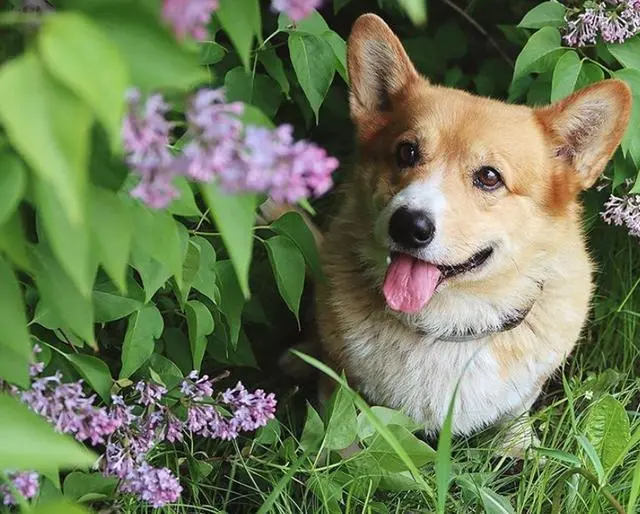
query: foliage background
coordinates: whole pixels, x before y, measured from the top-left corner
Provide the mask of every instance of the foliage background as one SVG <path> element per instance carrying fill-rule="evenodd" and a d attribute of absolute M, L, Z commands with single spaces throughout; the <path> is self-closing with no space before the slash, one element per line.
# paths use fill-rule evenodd
<path fill-rule="evenodd" d="M 247 103 L 246 122 L 270 126 L 292 123 L 297 137 L 313 140 L 342 162 L 334 177 L 338 186 L 353 157 L 352 126 L 348 115 L 344 44 L 352 23 L 362 12 L 377 12 L 395 29 L 420 71 L 434 81 L 507 101 L 543 104 L 611 74 L 627 80 L 640 97 L 640 39 L 636 36 L 623 45 L 596 44 L 579 50 L 562 47 L 563 6 L 555 2 L 492 0 L 430 0 L 426 25 L 406 15 L 421 2 L 334 0 L 295 27 L 256 0 L 222 0 L 205 42 L 177 41 L 161 21 L 159 0 L 59 0 L 51 14 L 18 11 L 18 5 L 5 5 L 0 17 L 0 249 L 0 378 L 27 387 L 32 341 L 42 344 L 48 373 L 60 370 L 69 381 L 82 377 L 103 401 L 140 378 L 174 383 L 194 368 L 214 374 L 231 369 L 232 378 L 279 394 L 278 418 L 255 435 L 229 443 L 204 441 L 160 451 L 157 459 L 177 472 L 185 489 L 180 505 L 165 508 L 173 512 L 407 512 L 583 512 L 634 511 L 640 485 L 637 360 L 638 274 L 638 244 L 622 229 L 606 225 L 599 215 L 610 193 L 626 194 L 635 181 L 640 160 L 640 107 L 635 107 L 631 128 L 602 186 L 587 193 L 585 220 L 599 272 L 592 322 L 579 349 L 541 399 L 535 422 L 544 447 L 526 464 L 492 460 L 493 430 L 452 444 L 445 429 L 435 451 L 418 437 L 417 427 L 399 413 L 365 406 L 347 387 L 340 389 L 332 407 L 321 417 L 307 401 L 314 394 L 311 387 L 301 390 L 278 371 L 277 360 L 283 351 L 312 332 L 311 280 L 305 286 L 305 266 L 317 280 L 316 252 L 299 217 L 292 214 L 270 226 L 253 226 L 257 200 L 253 195 L 225 196 L 212 185 L 180 182 L 181 197 L 166 210 L 151 210 L 125 194 L 135 180 L 123 163 L 120 130 L 126 88 L 133 85 L 148 93 L 161 90 L 174 104 L 171 116 L 178 124 L 174 149 L 179 152 L 186 94 L 198 86 L 225 87 L 228 100 Z M 6 394 L 1 397 L 0 469 L 38 469 L 44 476 L 39 497 L 32 502 L 44 512 L 53 512 L 62 497 L 90 508 L 143 513 L 148 507 L 128 495 L 118 495 L 90 466 L 95 459 L 70 439 L 54 434 Z M 308 205 L 322 227 L 333 212 L 336 195 L 332 193 Z M 343 461 L 335 451 L 357 439 L 368 450 Z M 300 47 L 314 48 L 314 62 L 302 60 Z"/>

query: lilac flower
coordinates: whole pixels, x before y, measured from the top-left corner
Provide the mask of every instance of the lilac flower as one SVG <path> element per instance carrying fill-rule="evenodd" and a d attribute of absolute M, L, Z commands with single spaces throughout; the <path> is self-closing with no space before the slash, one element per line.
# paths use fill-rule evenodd
<path fill-rule="evenodd" d="M 164 435 L 164 439 L 172 443 L 182 441 L 183 439 L 183 434 L 185 426 L 183 422 L 174 415 L 169 414 L 167 419 L 166 424 Z"/>
<path fill-rule="evenodd" d="M 242 384 L 238 382 L 235 388 L 226 390 L 222 396 L 222 401 L 234 409 L 233 419 L 243 431 L 252 431 L 267 424 L 269 420 L 274 418 L 275 410 L 277 402 L 273 393 L 266 395 L 264 391 L 259 389 L 250 394 Z"/>
<path fill-rule="evenodd" d="M 213 12 L 218 8 L 219 0 L 164 0 L 163 4 L 162 13 L 163 18 L 172 28 L 178 39 L 183 39 L 189 35 L 198 40 L 204 40 L 207 36 L 207 25 L 211 18 Z"/>
<path fill-rule="evenodd" d="M 149 382 L 140 381 L 136 384 L 135 391 L 141 394 L 137 402 L 146 406 L 158 404 L 167 391 L 165 387 Z"/>
<path fill-rule="evenodd" d="M 128 94 L 129 111 L 123 122 L 123 142 L 127 155 L 127 163 L 140 177 L 140 181 L 131 194 L 153 207 L 162 208 L 168 205 L 179 193 L 172 183 L 173 179 L 176 174 L 172 168 L 173 160 L 168 148 L 169 140 L 169 135 L 172 125 L 165 117 L 169 107 L 161 96 L 156 94 L 149 97 L 142 107 L 141 102 L 141 94 L 137 91 L 132 89 Z"/>
<path fill-rule="evenodd" d="M 599 28 L 600 22 L 602 15 L 602 9 L 600 5 L 595 8 L 586 8 L 583 12 L 578 14 L 575 19 L 569 19 L 565 16 L 566 24 L 567 22 L 566 33 L 564 36 L 566 43 L 572 46 L 583 46 L 595 43 Z"/>
<path fill-rule="evenodd" d="M 72 434 L 80 441 L 90 440 L 93 445 L 104 443 L 107 437 L 120 427 L 120 420 L 110 417 L 105 409 L 94 407 L 93 403 L 96 396 L 87 397 L 82 389 L 82 381 L 71 383 L 62 383 L 60 372 L 55 375 L 35 380 L 29 390 L 22 392 L 21 400 L 37 413 L 46 419 L 60 432 Z"/>
<path fill-rule="evenodd" d="M 201 89 L 191 99 L 186 113 L 189 141 L 181 155 L 172 157 L 167 148 L 170 125 L 163 117 L 168 108 L 162 99 L 156 95 L 148 100 L 144 116 L 136 116 L 140 96 L 132 95 L 132 112 L 125 121 L 124 133 L 129 165 L 140 175 L 141 181 L 131 194 L 153 207 L 163 208 L 178 194 L 171 182 L 178 173 L 198 182 L 217 181 L 223 191 L 230 194 L 245 192 L 266 193 L 276 201 L 293 203 L 310 196 L 319 196 L 327 192 L 332 185 L 331 175 L 338 165 L 338 161 L 316 145 L 306 141 L 294 141 L 292 126 L 283 125 L 274 130 L 251 126 L 244 127 L 239 117 L 243 110 L 242 103 L 225 103 L 222 89 Z"/>
<path fill-rule="evenodd" d="M 571 46 L 582 46 L 594 44 L 599 34 L 606 43 L 622 43 L 640 32 L 640 0 L 606 0 L 599 2 L 590 0 L 584 3 L 583 7 L 579 9 L 569 9 L 565 15 L 566 27 L 564 37 L 565 42 Z"/>
<path fill-rule="evenodd" d="M 169 503 L 177 501 L 180 496 L 182 489 L 177 478 L 171 472 L 168 468 L 155 468 L 144 462 L 128 475 L 126 481 L 126 491 L 136 494 L 143 500 L 149 503 L 155 508 L 159 508 L 164 506 Z"/>
<path fill-rule="evenodd" d="M 199 378 L 199 372 L 196 370 L 192 370 L 188 376 L 189 380 L 183 381 L 181 385 L 181 392 L 186 396 L 192 400 L 201 401 L 206 397 L 211 397 L 213 394 L 213 382 L 206 374 Z"/>
<path fill-rule="evenodd" d="M 26 499 L 30 499 L 36 496 L 39 491 L 39 477 L 37 473 L 33 472 L 8 472 L 7 477 L 20 494 Z M 17 501 L 13 496 L 9 488 L 6 484 L 0 483 L 0 496 L 3 500 L 3 505 L 16 505 Z"/>
<path fill-rule="evenodd" d="M 313 10 L 318 8 L 322 4 L 322 0 L 272 0 L 272 8 L 273 10 L 286 13 L 291 20 L 298 21 L 307 17 Z"/>
<path fill-rule="evenodd" d="M 640 195 L 636 194 L 630 194 L 623 197 L 619 197 L 611 195 L 608 201 L 604 204 L 605 210 L 600 214 L 606 223 L 620 226 L 625 224 L 631 236 L 640 238 Z"/>

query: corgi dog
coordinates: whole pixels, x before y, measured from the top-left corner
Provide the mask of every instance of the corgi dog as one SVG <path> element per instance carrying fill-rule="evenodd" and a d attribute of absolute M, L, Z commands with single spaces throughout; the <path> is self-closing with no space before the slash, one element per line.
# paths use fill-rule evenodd
<path fill-rule="evenodd" d="M 631 89 L 621 80 L 603 80 L 553 104 L 534 108 L 476 96 L 460 90 L 434 85 L 418 73 L 397 37 L 380 17 L 368 13 L 358 18 L 348 39 L 348 70 L 350 81 L 350 112 L 356 128 L 357 162 L 342 190 L 342 203 L 326 234 L 317 237 L 327 283 L 318 283 L 315 302 L 321 359 L 346 378 L 371 403 L 399 409 L 421 424 L 428 435 L 440 430 L 457 386 L 452 422 L 454 435 L 468 436 L 485 427 L 516 420 L 506 441 L 510 455 L 520 455 L 536 441 L 527 416 L 543 385 L 573 349 L 587 318 L 592 290 L 592 267 L 582 231 L 580 193 L 594 184 L 621 141 L 628 123 L 632 101 Z M 322 377 L 323 397 L 331 393 L 330 380 Z"/>

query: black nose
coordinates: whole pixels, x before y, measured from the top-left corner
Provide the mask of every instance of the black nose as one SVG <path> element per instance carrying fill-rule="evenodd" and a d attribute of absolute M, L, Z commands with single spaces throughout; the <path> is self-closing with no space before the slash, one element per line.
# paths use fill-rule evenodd
<path fill-rule="evenodd" d="M 411 248 L 415 249 L 425 247 L 432 241 L 435 232 L 435 228 L 434 224 L 426 212 L 417 210 L 411 210 L 405 207 L 402 207 L 395 211 L 390 220 L 389 225 L 389 235 L 394 242 L 406 248 Z"/>

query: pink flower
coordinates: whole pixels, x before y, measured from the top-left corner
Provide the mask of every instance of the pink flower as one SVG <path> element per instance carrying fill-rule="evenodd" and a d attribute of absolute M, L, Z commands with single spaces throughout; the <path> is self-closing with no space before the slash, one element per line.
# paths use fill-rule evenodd
<path fill-rule="evenodd" d="M 611 195 L 608 201 L 604 204 L 605 210 L 600 214 L 606 223 L 618 226 L 625 225 L 629 231 L 631 236 L 640 238 L 640 195 L 636 194 L 632 194 L 622 197 Z"/>
<path fill-rule="evenodd" d="M 30 499 L 36 496 L 39 491 L 39 477 L 37 473 L 33 472 L 8 472 L 7 475 L 8 479 L 13 483 L 13 485 L 25 499 Z M 16 505 L 17 501 L 13 496 L 9 488 L 6 484 L 0 484 L 0 496 L 4 505 Z"/>
<path fill-rule="evenodd" d="M 293 21 L 299 21 L 309 16 L 314 9 L 318 9 L 322 3 L 322 0 L 272 0 L 272 9 L 279 12 L 284 12 Z"/>
<path fill-rule="evenodd" d="M 204 40 L 207 36 L 207 25 L 211 18 L 213 12 L 217 9 L 219 4 L 218 0 L 164 0 L 163 4 L 162 13 L 163 18 L 172 28 L 177 38 L 181 40 L 190 35 L 197 40 Z"/>

